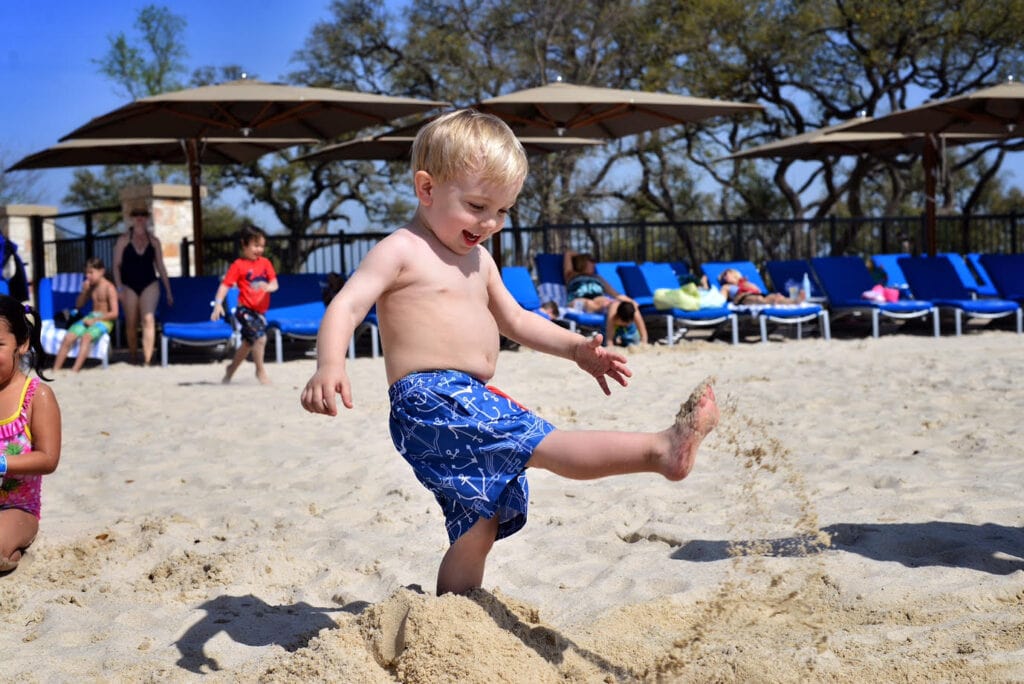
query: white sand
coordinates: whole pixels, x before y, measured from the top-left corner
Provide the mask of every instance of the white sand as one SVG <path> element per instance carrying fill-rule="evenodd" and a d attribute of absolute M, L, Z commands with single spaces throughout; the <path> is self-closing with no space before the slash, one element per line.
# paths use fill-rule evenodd
<path fill-rule="evenodd" d="M 495 545 L 483 590 L 470 597 L 433 597 L 436 565 L 446 546 L 440 512 L 389 443 L 383 361 L 361 358 L 350 364 L 357 408 L 333 419 L 303 413 L 297 398 L 314 365 L 305 360 L 270 366 L 273 387 L 258 386 L 247 363 L 232 386 L 219 385 L 223 364 L 185 364 L 144 370 L 120 364 L 60 377 L 53 385 L 65 417 L 61 468 L 44 480 L 42 532 L 20 568 L 0 580 L 0 643 L 5 681 L 118 681 L 585 682 L 618 681 L 1003 681 L 1024 679 L 1024 338 L 1008 332 L 986 331 L 939 339 L 899 333 L 868 339 L 730 345 L 697 341 L 632 355 L 633 383 L 606 399 L 594 382 L 564 361 L 525 351 L 502 353 L 494 383 L 563 428 L 659 429 L 666 427 L 692 386 L 713 373 L 723 416 L 687 481 L 673 484 L 650 474 L 579 483 L 534 471 L 529 523 L 522 532 Z"/>

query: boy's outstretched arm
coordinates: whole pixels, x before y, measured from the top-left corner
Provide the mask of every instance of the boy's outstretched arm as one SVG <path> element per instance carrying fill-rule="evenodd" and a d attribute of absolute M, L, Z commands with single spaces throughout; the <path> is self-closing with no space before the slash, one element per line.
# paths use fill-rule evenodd
<path fill-rule="evenodd" d="M 301 395 L 301 404 L 307 411 L 333 416 L 337 414 L 336 395 L 340 395 L 344 407 L 353 408 L 350 385 L 345 366 L 348 344 L 355 330 L 377 299 L 394 280 L 398 272 L 398 257 L 392 241 L 386 238 L 368 253 L 362 264 L 328 305 L 317 335 L 317 369 L 306 385 Z"/>
<path fill-rule="evenodd" d="M 603 336 L 599 334 L 589 339 L 577 333 L 572 332 L 531 311 L 521 308 L 504 285 L 494 266 L 488 282 L 489 307 L 502 334 L 527 347 L 574 361 L 583 370 L 595 377 L 605 394 L 611 394 L 607 380 L 608 376 L 622 386 L 626 386 L 632 374 L 628 367 L 624 356 L 613 350 L 602 346 Z"/>

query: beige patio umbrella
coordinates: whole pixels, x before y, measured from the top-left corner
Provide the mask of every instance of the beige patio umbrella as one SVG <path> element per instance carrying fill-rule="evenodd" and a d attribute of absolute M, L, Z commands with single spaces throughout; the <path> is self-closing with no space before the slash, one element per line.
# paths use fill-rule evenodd
<path fill-rule="evenodd" d="M 665 93 L 638 91 L 578 85 L 557 81 L 543 86 L 526 89 L 484 100 L 473 106 L 478 110 L 491 113 L 505 120 L 519 137 L 566 135 L 587 138 L 617 138 L 674 125 L 695 122 L 717 116 L 759 111 L 762 105 L 701 98 Z"/>
<path fill-rule="evenodd" d="M 1001 84 L 951 98 L 929 102 L 917 107 L 899 111 L 861 123 L 855 130 L 863 132 L 883 132 L 969 134 L 981 134 L 993 136 L 1003 136 L 1020 135 L 1024 126 L 1024 84 L 1008 81 Z"/>
<path fill-rule="evenodd" d="M 1009 81 L 1004 83 L 947 99 L 933 101 L 914 108 L 899 111 L 858 124 L 854 130 L 858 132 L 876 132 L 916 133 L 923 136 L 926 143 L 924 147 L 926 194 L 926 225 L 930 253 L 934 255 L 936 214 L 934 191 L 937 161 L 942 136 L 967 135 L 982 135 L 994 138 L 1020 136 L 1024 131 L 1024 84 Z"/>
<path fill-rule="evenodd" d="M 397 161 L 409 158 L 414 136 L 408 135 L 384 135 L 375 137 L 364 137 L 323 147 L 298 157 L 293 161 L 372 160 Z M 601 141 L 587 138 L 555 137 L 519 138 L 527 154 L 545 154 L 575 148 L 602 145 Z"/>
<path fill-rule="evenodd" d="M 995 139 L 993 135 L 959 133 L 931 135 L 919 132 L 864 132 L 864 126 L 874 120 L 869 117 L 859 117 L 835 125 L 814 130 L 733 153 L 718 160 L 755 158 L 804 159 L 822 159 L 835 156 L 866 154 L 875 157 L 884 158 L 907 153 L 921 153 L 926 185 L 926 239 L 928 252 L 934 256 L 936 246 L 935 223 L 935 195 L 940 153 L 947 145 L 961 145 Z"/>
<path fill-rule="evenodd" d="M 188 164 L 187 146 L 183 140 L 173 139 L 133 138 L 123 139 L 68 140 L 27 156 L 5 170 L 7 171 L 78 166 L 94 166 L 149 164 Z M 300 144 L 316 144 L 316 139 L 280 139 L 212 138 L 201 140 L 198 151 L 200 163 L 217 165 L 247 163 L 255 160 L 267 153 Z"/>
<path fill-rule="evenodd" d="M 203 139 L 220 137 L 316 139 L 326 140 L 367 127 L 386 124 L 397 118 L 434 109 L 447 103 L 332 89 L 273 84 L 251 79 L 242 79 L 226 83 L 164 93 L 135 101 L 94 119 L 60 139 L 131 138 L 172 138 L 184 141 L 192 191 L 193 219 L 197 272 L 202 272 L 203 254 L 201 210 L 199 200 L 200 177 L 199 150 Z"/>
<path fill-rule="evenodd" d="M 860 117 L 834 125 L 810 131 L 739 151 L 716 160 L 755 158 L 772 158 L 809 160 L 848 155 L 865 154 L 878 157 L 888 157 L 900 154 L 922 152 L 926 144 L 924 133 L 890 133 L 856 132 L 849 129 L 871 120 L 870 117 Z M 990 140 L 993 136 L 977 135 L 952 135 L 941 137 L 944 144 L 965 144 L 982 140 Z"/>

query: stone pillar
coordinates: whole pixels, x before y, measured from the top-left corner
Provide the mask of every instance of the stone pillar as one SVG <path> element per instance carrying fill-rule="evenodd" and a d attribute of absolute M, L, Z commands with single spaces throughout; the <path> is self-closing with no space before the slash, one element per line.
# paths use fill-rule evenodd
<path fill-rule="evenodd" d="M 169 277 L 182 276 L 180 246 L 183 238 L 193 239 L 191 187 L 186 185 L 168 184 L 153 184 L 127 187 L 120 194 L 123 215 L 126 222 L 130 221 L 130 214 L 133 209 L 142 208 L 149 209 L 151 216 L 151 230 L 160 240 L 163 250 L 163 258 Z M 194 251 L 190 255 L 190 263 L 195 264 Z M 206 189 L 201 187 L 201 197 L 205 197 Z"/>
<path fill-rule="evenodd" d="M 18 254 L 25 263 L 28 282 L 33 283 L 35 279 L 33 271 L 32 252 L 31 216 L 43 216 L 43 238 L 46 242 L 55 240 L 55 217 L 58 212 L 56 207 L 41 205 L 8 205 L 0 207 L 0 232 L 8 239 L 18 246 Z M 48 275 L 56 271 L 56 259 L 55 250 L 48 250 L 45 266 Z"/>

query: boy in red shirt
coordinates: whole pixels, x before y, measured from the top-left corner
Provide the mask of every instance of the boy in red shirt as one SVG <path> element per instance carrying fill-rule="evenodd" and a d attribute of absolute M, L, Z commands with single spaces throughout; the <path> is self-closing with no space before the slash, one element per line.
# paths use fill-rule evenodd
<path fill-rule="evenodd" d="M 264 368 L 264 356 L 266 344 L 266 320 L 264 315 L 269 307 L 271 293 L 278 290 L 278 283 L 273 265 L 263 254 L 266 243 L 266 235 L 260 228 L 246 224 L 241 231 L 241 256 L 231 264 L 216 293 L 211 320 L 217 320 L 224 315 L 223 303 L 229 289 L 236 285 L 239 290 L 239 304 L 234 315 L 241 328 L 242 342 L 226 371 L 222 382 L 226 384 L 230 382 L 234 373 L 251 351 L 257 378 L 263 385 L 271 383 Z"/>

